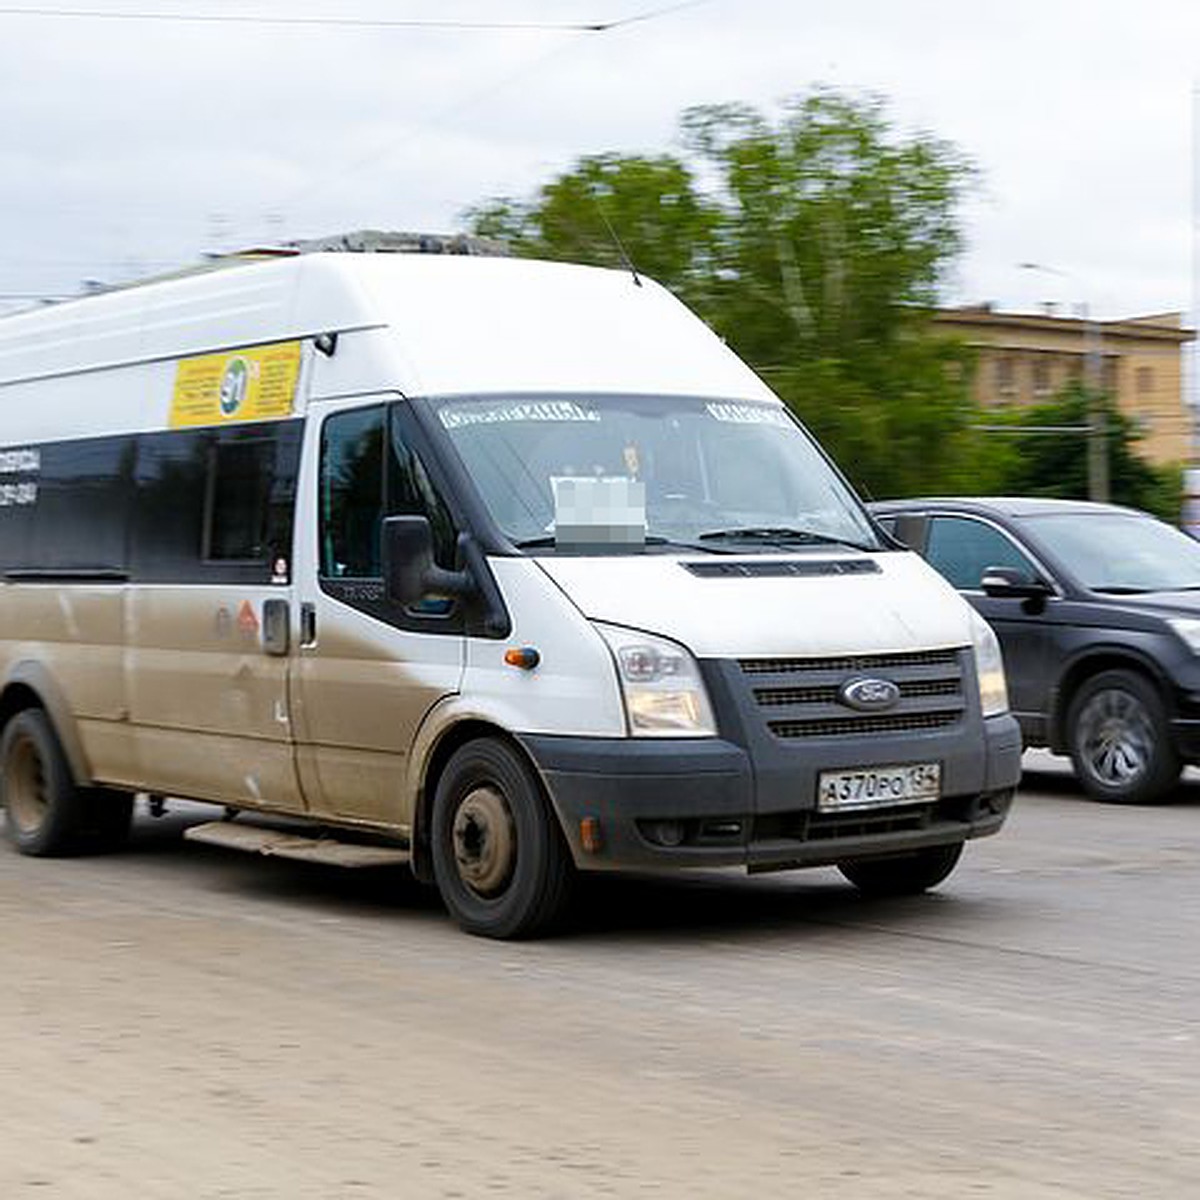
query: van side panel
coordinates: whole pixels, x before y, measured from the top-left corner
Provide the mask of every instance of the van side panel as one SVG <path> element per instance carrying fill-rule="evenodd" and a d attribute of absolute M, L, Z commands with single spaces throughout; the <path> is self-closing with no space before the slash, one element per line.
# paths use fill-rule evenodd
<path fill-rule="evenodd" d="M 0 680 L 25 682 L 53 709 L 60 700 L 64 711 L 51 714 L 64 740 L 76 738 L 84 761 L 72 765 L 88 779 L 130 783 L 136 779 L 124 679 L 123 636 L 125 589 L 122 585 L 64 588 L 49 584 L 7 584 L 0 592 L 5 613 L 0 642 Z"/>
<path fill-rule="evenodd" d="M 128 635 L 129 710 L 136 730 L 141 779 L 150 790 L 286 811 L 300 811 L 304 808 L 293 763 L 286 657 L 267 656 L 260 645 L 264 601 L 282 596 L 272 587 L 143 585 L 131 590 Z"/>

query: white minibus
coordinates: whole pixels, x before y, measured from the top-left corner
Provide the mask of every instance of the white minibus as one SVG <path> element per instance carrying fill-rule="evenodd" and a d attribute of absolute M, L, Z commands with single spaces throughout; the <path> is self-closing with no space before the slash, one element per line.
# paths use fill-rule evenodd
<path fill-rule="evenodd" d="M 1002 827 L 1018 780 L 1021 747 L 994 635 L 947 583 L 875 525 L 839 471 L 766 385 L 666 290 L 628 271 L 466 254 L 312 252 L 236 261 L 0 319 L 0 785 L 8 835 L 22 853 L 46 856 L 118 842 L 129 829 L 134 794 L 181 797 L 220 806 L 188 835 L 219 845 L 355 866 L 402 862 L 436 885 L 451 915 L 469 932 L 507 938 L 545 931 L 562 912 L 574 872 L 620 869 L 835 866 L 865 893 L 910 893 L 936 885 L 952 870 L 966 841 Z"/>

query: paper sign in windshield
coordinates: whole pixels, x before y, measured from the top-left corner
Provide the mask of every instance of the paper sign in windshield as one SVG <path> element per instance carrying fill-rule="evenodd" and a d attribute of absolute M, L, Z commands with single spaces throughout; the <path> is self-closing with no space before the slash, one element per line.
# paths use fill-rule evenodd
<path fill-rule="evenodd" d="M 451 430 L 470 426 L 525 422 L 597 422 L 601 419 L 597 412 L 586 409 L 572 401 L 530 401 L 526 402 L 512 402 L 466 407 L 442 408 L 438 414 L 444 428 Z"/>
<path fill-rule="evenodd" d="M 788 427 L 792 424 L 783 409 L 772 406 L 743 404 L 726 402 L 711 402 L 706 405 L 706 409 L 710 415 L 719 421 L 727 423 L 745 425 L 767 425 L 781 427 Z"/>
<path fill-rule="evenodd" d="M 555 541 L 558 546 L 624 546 L 644 543 L 646 535 L 645 486 L 642 482 L 624 477 L 565 477 L 551 476 L 550 480 L 555 506 Z"/>
<path fill-rule="evenodd" d="M 182 359 L 177 366 L 169 423 L 172 428 L 277 419 L 291 415 L 299 376 L 301 344 L 298 340 Z"/>

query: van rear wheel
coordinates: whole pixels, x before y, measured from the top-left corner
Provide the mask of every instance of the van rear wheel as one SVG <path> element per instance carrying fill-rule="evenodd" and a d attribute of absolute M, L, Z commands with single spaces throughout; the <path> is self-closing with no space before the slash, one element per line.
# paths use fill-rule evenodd
<path fill-rule="evenodd" d="M 963 842 L 950 845 L 927 848 L 908 854 L 884 858 L 851 861 L 839 864 L 839 871 L 865 895 L 874 897 L 915 895 L 934 887 L 946 879 L 957 865 L 963 849 Z"/>
<path fill-rule="evenodd" d="M 497 738 L 484 738 L 466 744 L 454 753 L 437 783 L 432 816 L 432 859 L 436 884 L 447 908 L 465 932 L 495 938 L 527 937 L 548 930 L 565 908 L 573 868 L 568 851 L 539 781 L 517 750 Z"/>
<path fill-rule="evenodd" d="M 84 795 L 75 785 L 58 739 L 46 714 L 41 709 L 25 709 L 9 721 L 0 740 L 0 798 L 6 810 L 6 833 L 20 853 L 33 856 L 49 856 L 68 853 L 78 848 L 78 840 L 83 829 Z"/>

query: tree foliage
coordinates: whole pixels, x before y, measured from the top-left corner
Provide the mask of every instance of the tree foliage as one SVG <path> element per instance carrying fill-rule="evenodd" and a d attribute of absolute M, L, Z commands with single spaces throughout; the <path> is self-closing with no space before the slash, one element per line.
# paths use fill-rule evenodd
<path fill-rule="evenodd" d="M 477 207 L 466 214 L 474 233 L 507 242 L 520 255 L 617 267 L 632 265 L 695 305 L 703 303 L 696 286 L 710 273 L 721 214 L 713 202 L 701 196 L 689 167 L 671 156 L 646 157 L 605 154 L 581 158 L 574 169 L 545 184 L 530 203 L 498 198 Z"/>
<path fill-rule="evenodd" d="M 1083 499 L 1088 497 L 1086 437 L 1080 433 L 999 435 L 1008 443 L 993 459 L 997 478 L 994 490 L 1024 495 Z M 1151 511 L 1167 521 L 1179 521 L 1181 470 L 1177 467 L 1157 468 L 1138 456 L 1134 447 L 1139 437 L 1131 419 L 1117 409 L 1110 397 L 1104 397 L 1098 406 L 1103 412 L 1112 502 Z M 1008 419 L 1022 427 L 1086 427 L 1089 421 L 1089 399 L 1087 389 L 1075 384 L 1047 403 L 1027 408 Z"/>
<path fill-rule="evenodd" d="M 927 310 L 962 241 L 958 204 L 973 170 L 951 144 L 924 134 L 897 136 L 880 102 L 819 90 L 785 104 L 776 120 L 741 105 L 691 108 L 681 119 L 686 157 L 606 154 L 582 159 L 527 200 L 493 199 L 467 214 L 474 233 L 508 240 L 519 253 L 614 266 L 627 259 L 688 302 L 756 369 L 813 429 L 855 481 L 877 496 L 955 486 L 971 474 L 969 358 L 962 346 L 933 336 L 927 325 Z"/>
<path fill-rule="evenodd" d="M 929 313 L 963 243 L 959 204 L 975 173 L 956 146 L 926 133 L 898 133 L 880 101 L 819 89 L 785 103 L 774 118 L 742 105 L 701 106 L 682 114 L 683 157 L 606 154 L 583 158 L 527 200 L 493 199 L 467 214 L 474 232 L 508 240 L 518 253 L 614 266 L 631 261 L 689 303 L 789 404 L 866 494 L 877 496 L 1000 491 L 1086 496 L 1086 456 L 1080 437 L 989 435 L 974 428 L 998 418 L 974 412 L 970 386 L 975 356 L 962 344 L 933 333 Z M 1130 423 L 1109 406 L 1113 498 L 1167 515 L 1178 502 L 1178 473 L 1157 472 L 1133 454 Z M 1022 424 L 1081 424 L 1087 399 L 1075 394 L 1020 415 Z"/>

